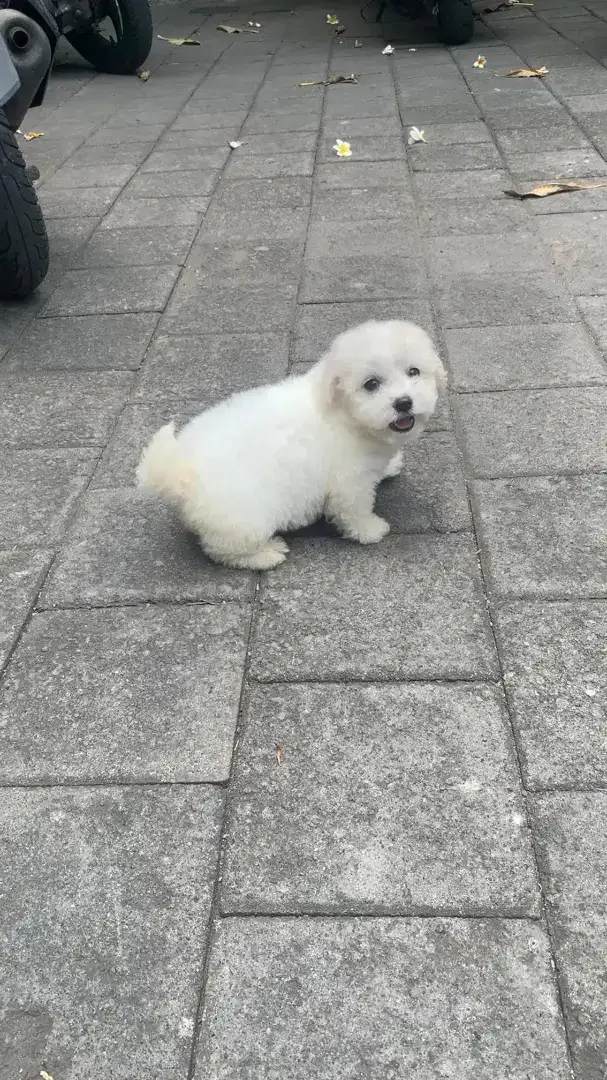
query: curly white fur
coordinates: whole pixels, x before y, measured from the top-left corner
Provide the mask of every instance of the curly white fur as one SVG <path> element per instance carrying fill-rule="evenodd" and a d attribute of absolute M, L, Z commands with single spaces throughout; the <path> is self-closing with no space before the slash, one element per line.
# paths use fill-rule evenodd
<path fill-rule="evenodd" d="M 310 523 L 324 514 L 347 537 L 364 544 L 379 542 L 389 531 L 389 524 L 373 512 L 377 482 L 400 471 L 402 450 L 422 432 L 435 408 L 439 387 L 445 383 L 445 372 L 430 339 L 422 329 L 405 321 L 367 322 L 340 335 L 320 361 L 305 374 L 240 393 L 201 413 L 177 434 L 172 423 L 159 430 L 143 453 L 137 472 L 139 485 L 161 496 L 198 536 L 202 547 L 211 558 L 226 565 L 259 570 L 272 569 L 284 561 L 289 547 L 278 534 Z M 395 430 L 394 424 L 404 423 L 402 401 L 409 397 L 411 404 L 404 414 L 415 419 L 411 430 Z"/>

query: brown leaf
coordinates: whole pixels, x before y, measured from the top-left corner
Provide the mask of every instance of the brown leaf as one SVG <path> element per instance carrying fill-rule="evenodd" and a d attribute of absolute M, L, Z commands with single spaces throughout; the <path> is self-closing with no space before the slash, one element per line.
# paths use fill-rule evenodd
<path fill-rule="evenodd" d="M 488 14 L 518 6 L 528 8 L 534 7 L 534 3 L 523 0 L 495 0 L 479 10 L 481 14 Z"/>
<path fill-rule="evenodd" d="M 564 193 L 570 191 L 579 191 L 607 187 L 607 181 L 594 182 L 578 181 L 565 181 L 538 185 L 524 192 L 519 192 L 515 190 L 505 190 L 504 193 L 509 196 L 519 199 L 536 198 L 542 198 L 560 193 Z"/>
<path fill-rule="evenodd" d="M 23 134 L 24 139 L 28 142 L 39 138 L 44 136 L 44 132 L 31 131 Z"/>
<path fill-rule="evenodd" d="M 339 24 L 335 27 L 334 32 L 334 36 L 336 37 L 342 35 L 346 30 L 346 26 L 342 24 Z"/>
<path fill-rule="evenodd" d="M 166 37 L 161 35 L 157 35 L 158 39 L 163 40 L 174 46 L 182 46 L 186 45 L 193 46 L 200 46 L 201 42 L 192 38 L 188 38 Z"/>
<path fill-rule="evenodd" d="M 249 26 L 236 26 L 228 24 L 221 24 L 216 27 L 217 31 L 222 31 L 229 34 L 250 33 L 259 34 L 259 29 Z"/>
<path fill-rule="evenodd" d="M 550 72 L 545 66 L 537 68 L 521 68 L 512 70 L 508 72 L 496 75 L 496 77 L 505 77 L 528 78 L 536 77 L 541 78 Z"/>
<path fill-rule="evenodd" d="M 275 755 L 277 767 L 278 766 L 282 765 L 285 756 L 283 744 L 276 742 L 275 745 Z"/>
<path fill-rule="evenodd" d="M 328 86 L 343 83 L 358 83 L 359 81 L 358 77 L 353 73 L 347 76 L 339 74 L 330 74 L 325 80 L 309 81 L 301 82 L 297 85 L 301 87 L 318 86 Z"/>

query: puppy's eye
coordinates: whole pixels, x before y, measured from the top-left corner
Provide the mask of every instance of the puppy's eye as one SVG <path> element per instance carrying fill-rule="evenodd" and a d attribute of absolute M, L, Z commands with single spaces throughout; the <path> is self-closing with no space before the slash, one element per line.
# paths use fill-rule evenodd
<path fill-rule="evenodd" d="M 380 384 L 380 380 L 374 377 L 367 380 L 363 385 L 364 389 L 369 392 L 374 392 L 379 388 Z"/>
<path fill-rule="evenodd" d="M 412 378 L 417 377 L 420 375 L 420 369 L 416 367 L 411 367 L 408 371 L 408 376 Z"/>

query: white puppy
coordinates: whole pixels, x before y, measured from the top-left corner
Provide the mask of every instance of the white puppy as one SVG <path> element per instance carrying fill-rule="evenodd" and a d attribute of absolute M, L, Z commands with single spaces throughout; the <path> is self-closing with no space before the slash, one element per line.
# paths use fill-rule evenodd
<path fill-rule="evenodd" d="M 144 452 L 137 471 L 139 485 L 160 495 L 198 536 L 203 549 L 211 558 L 226 565 L 259 570 L 272 569 L 284 561 L 289 547 L 277 533 L 309 524 L 324 514 L 346 537 L 364 544 L 379 542 L 389 531 L 389 524 L 373 511 L 377 483 L 383 478 L 399 474 L 403 447 L 423 430 L 435 408 L 445 372 L 430 339 L 422 329 L 406 321 L 370 322 L 341 333 L 321 360 L 305 374 L 237 394 L 197 416 L 176 435 L 172 422 L 158 431 Z"/>

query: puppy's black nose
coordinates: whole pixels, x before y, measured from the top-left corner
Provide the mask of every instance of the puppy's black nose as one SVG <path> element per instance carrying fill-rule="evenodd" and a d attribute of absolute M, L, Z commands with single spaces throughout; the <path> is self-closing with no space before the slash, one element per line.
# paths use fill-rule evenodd
<path fill-rule="evenodd" d="M 411 411 L 413 404 L 412 399 L 408 396 L 400 398 L 394 401 L 394 408 L 397 412 L 402 413 L 408 413 Z"/>

